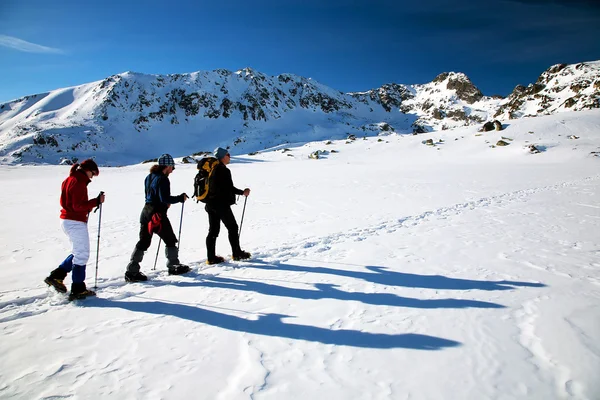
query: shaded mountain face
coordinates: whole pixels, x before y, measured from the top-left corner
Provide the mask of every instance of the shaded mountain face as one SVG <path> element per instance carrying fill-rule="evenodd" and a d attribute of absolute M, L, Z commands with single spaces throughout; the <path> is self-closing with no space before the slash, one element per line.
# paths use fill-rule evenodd
<path fill-rule="evenodd" d="M 343 93 L 310 79 L 291 74 L 283 74 L 271 77 L 249 68 L 234 72 L 223 69 L 171 75 L 150 75 L 128 72 L 109 77 L 101 81 L 26 97 L 0 105 L 0 163 L 66 163 L 93 156 L 103 165 L 119 165 L 136 163 L 166 152 L 181 156 L 208 151 L 217 146 L 228 147 L 235 153 L 246 153 L 287 143 L 340 138 L 350 135 L 361 136 L 395 133 L 418 133 L 479 124 L 494 118 L 504 119 L 598 107 L 599 77 L 599 62 L 567 66 L 557 65 L 544 72 L 535 84 L 520 86 L 506 99 L 487 97 L 464 74 L 451 72 L 440 74 L 431 83 L 416 85 L 388 84 L 365 92 Z"/>

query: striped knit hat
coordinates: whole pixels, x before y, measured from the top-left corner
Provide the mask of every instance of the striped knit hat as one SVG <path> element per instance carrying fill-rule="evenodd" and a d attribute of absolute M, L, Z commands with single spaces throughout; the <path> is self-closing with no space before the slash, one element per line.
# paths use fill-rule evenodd
<path fill-rule="evenodd" d="M 160 156 L 158 160 L 158 165 L 171 166 L 175 169 L 175 164 L 173 159 L 171 155 L 169 154 L 164 154 Z"/>

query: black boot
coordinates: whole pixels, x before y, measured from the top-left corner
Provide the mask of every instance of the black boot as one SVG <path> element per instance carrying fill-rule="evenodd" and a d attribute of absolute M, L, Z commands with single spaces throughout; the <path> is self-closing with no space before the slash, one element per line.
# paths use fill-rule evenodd
<path fill-rule="evenodd" d="M 132 282 L 130 283 L 147 281 L 148 279 L 146 275 L 140 272 L 140 264 L 143 259 L 144 252 L 136 247 L 131 255 L 129 264 L 127 266 L 127 270 L 125 274 L 125 278 L 126 282 Z"/>
<path fill-rule="evenodd" d="M 219 264 L 225 261 L 225 260 L 223 257 L 219 256 L 215 256 L 212 258 L 207 259 L 206 263 L 209 265 Z"/>
<path fill-rule="evenodd" d="M 218 256 L 216 254 L 216 245 L 217 237 L 212 236 L 208 235 L 206 239 L 207 255 L 207 264 L 212 265 L 221 263 L 225 261 L 224 257 Z"/>
<path fill-rule="evenodd" d="M 238 252 L 232 255 L 233 260 L 235 261 L 246 260 L 251 258 L 251 254 L 248 252 L 241 250 L 238 251 Z"/>
<path fill-rule="evenodd" d="M 165 247 L 165 254 L 167 259 L 167 263 L 168 273 L 172 275 L 177 275 L 184 274 L 190 271 L 190 267 L 186 265 L 180 264 L 178 257 L 178 247 Z"/>
<path fill-rule="evenodd" d="M 72 283 L 71 290 L 71 292 L 69 296 L 69 301 L 77 300 L 81 299 L 85 299 L 86 297 L 95 296 L 96 294 L 95 292 L 87 289 L 85 283 L 83 282 L 79 282 L 81 283 Z"/>
<path fill-rule="evenodd" d="M 139 271 L 137 272 L 133 272 L 127 271 L 125 274 L 125 278 L 126 282 L 134 283 L 147 281 L 148 279 L 146 275 Z"/>
<path fill-rule="evenodd" d="M 67 289 L 63 282 L 67 275 L 67 271 L 61 268 L 57 268 L 51 272 L 51 273 L 44 281 L 47 285 L 52 286 L 60 293 L 66 293 Z"/>
<path fill-rule="evenodd" d="M 249 259 L 251 256 L 251 254 L 241 249 L 237 232 L 230 231 L 228 236 L 232 250 L 232 257 L 234 261 L 237 261 Z"/>

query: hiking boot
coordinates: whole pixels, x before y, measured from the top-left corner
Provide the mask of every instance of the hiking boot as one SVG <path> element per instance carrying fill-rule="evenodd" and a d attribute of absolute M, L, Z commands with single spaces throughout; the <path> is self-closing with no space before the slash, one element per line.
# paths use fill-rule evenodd
<path fill-rule="evenodd" d="M 190 271 L 191 270 L 189 266 L 181 264 L 177 264 L 179 265 L 172 265 L 172 266 L 168 268 L 168 274 L 171 275 L 179 275 L 184 274 Z"/>
<path fill-rule="evenodd" d="M 238 261 L 250 259 L 251 258 L 251 254 L 248 252 L 241 250 L 240 251 L 232 256 L 232 258 L 234 261 Z"/>
<path fill-rule="evenodd" d="M 126 271 L 139 271 L 140 269 L 140 263 L 142 262 L 144 255 L 144 251 L 141 250 L 136 247 L 132 253 L 130 257 L 130 260 L 126 268 Z"/>
<path fill-rule="evenodd" d="M 69 296 L 69 301 L 85 299 L 85 298 L 93 296 L 96 296 L 96 292 L 87 289 L 82 292 L 75 293 L 71 292 Z"/>
<path fill-rule="evenodd" d="M 63 282 L 67 274 L 66 270 L 59 267 L 52 271 L 48 277 L 43 281 L 48 285 L 54 287 L 58 292 L 62 293 L 66 293 L 67 289 Z"/>
<path fill-rule="evenodd" d="M 209 265 L 219 264 L 225 261 L 225 260 L 223 257 L 219 256 L 214 256 L 216 257 L 207 259 L 206 263 Z"/>
<path fill-rule="evenodd" d="M 87 289 L 85 283 L 83 282 L 79 282 L 81 283 L 72 283 L 71 290 L 71 292 L 69 296 L 69 301 L 84 299 L 91 296 L 95 296 L 96 294 L 95 292 Z"/>
<path fill-rule="evenodd" d="M 55 290 L 61 293 L 65 293 L 67 292 L 67 288 L 64 284 L 62 279 L 54 278 L 50 276 L 46 278 L 45 278 L 44 282 L 49 286 L 53 286 Z"/>
<path fill-rule="evenodd" d="M 124 276 L 126 281 L 131 283 L 142 282 L 147 281 L 148 279 L 146 275 L 138 271 L 139 272 L 133 272 L 127 271 Z"/>

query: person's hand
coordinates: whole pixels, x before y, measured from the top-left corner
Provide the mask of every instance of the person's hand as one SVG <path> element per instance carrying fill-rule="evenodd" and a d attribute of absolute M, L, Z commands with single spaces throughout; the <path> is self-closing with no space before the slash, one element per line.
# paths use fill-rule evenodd
<path fill-rule="evenodd" d="M 243 195 L 247 197 L 248 197 L 250 193 L 250 189 L 249 188 L 245 188 L 243 192 Z"/>
<path fill-rule="evenodd" d="M 97 198 L 98 204 L 104 203 L 105 199 L 105 195 L 104 192 L 100 192 L 100 193 Z"/>
<path fill-rule="evenodd" d="M 180 195 L 182 199 L 182 202 L 184 202 L 188 199 L 189 199 L 188 195 L 185 193 L 183 193 Z"/>

